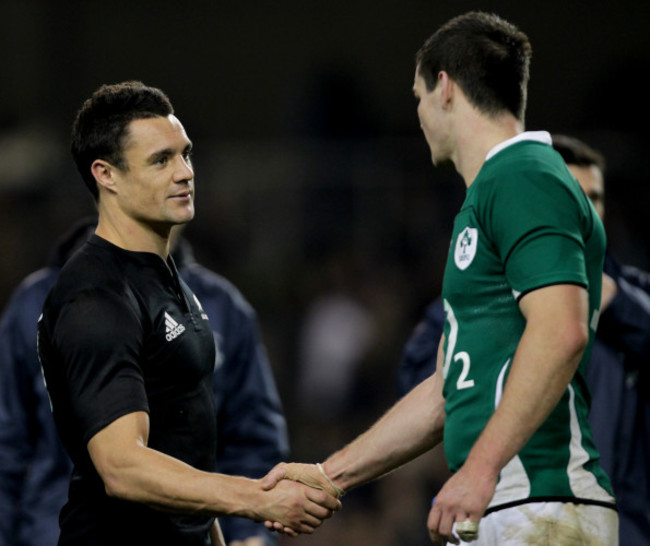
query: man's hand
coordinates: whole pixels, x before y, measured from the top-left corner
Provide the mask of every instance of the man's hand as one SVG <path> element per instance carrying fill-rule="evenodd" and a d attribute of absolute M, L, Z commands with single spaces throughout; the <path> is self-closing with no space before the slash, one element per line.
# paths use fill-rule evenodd
<path fill-rule="evenodd" d="M 322 490 L 335 497 L 339 498 L 345 493 L 333 483 L 319 466 L 314 464 L 290 463 L 279 463 L 262 479 L 262 485 L 265 490 L 270 490 L 281 480 L 285 479 L 302 483 L 315 489 Z"/>
<path fill-rule="evenodd" d="M 283 481 L 291 481 L 303 484 L 316 491 L 321 491 L 327 494 L 327 497 L 337 499 L 344 493 L 328 479 L 323 471 L 318 466 L 313 464 L 291 463 L 278 463 L 262 480 L 262 485 L 263 489 L 268 491 L 273 490 Z M 295 531 L 282 523 L 281 521 L 270 519 L 264 522 L 267 528 L 278 532 L 295 536 Z M 337 504 L 334 510 L 339 510 L 342 504 L 337 500 Z"/>
<path fill-rule="evenodd" d="M 495 492 L 497 477 L 482 471 L 474 471 L 465 465 L 447 481 L 436 497 L 428 518 L 427 524 L 431 540 L 437 545 L 444 546 L 448 542 L 452 544 L 459 544 L 458 538 L 454 535 L 453 530 L 454 523 L 470 521 L 478 524 Z M 468 538 L 463 537 L 466 542 Z"/>
<path fill-rule="evenodd" d="M 260 512 L 268 528 L 293 536 L 303 533 L 310 534 L 335 512 L 341 508 L 341 504 L 336 497 L 324 491 L 307 486 L 292 480 L 280 477 L 273 481 L 267 482 L 266 477 L 262 482 L 262 487 L 267 497 L 266 504 Z"/>

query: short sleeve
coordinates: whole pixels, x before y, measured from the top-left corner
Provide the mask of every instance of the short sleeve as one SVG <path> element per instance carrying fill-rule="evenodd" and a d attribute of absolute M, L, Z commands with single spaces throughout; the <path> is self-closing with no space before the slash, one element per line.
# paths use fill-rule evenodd
<path fill-rule="evenodd" d="M 583 221 L 580 204 L 564 182 L 549 173 L 523 175 L 517 179 L 511 178 L 499 182 L 498 187 L 493 189 L 487 214 L 492 238 L 504 263 L 506 278 L 514 291 L 521 293 L 552 284 L 576 284 L 588 286 L 584 254 Z"/>
<path fill-rule="evenodd" d="M 148 407 L 142 372 L 139 361 L 143 340 L 142 326 L 132 303 L 122 295 L 103 289 L 81 292 L 74 300 L 64 305 L 58 318 L 54 335 L 68 390 L 70 404 L 86 444 L 95 434 L 121 416 L 137 411 L 148 411 Z"/>

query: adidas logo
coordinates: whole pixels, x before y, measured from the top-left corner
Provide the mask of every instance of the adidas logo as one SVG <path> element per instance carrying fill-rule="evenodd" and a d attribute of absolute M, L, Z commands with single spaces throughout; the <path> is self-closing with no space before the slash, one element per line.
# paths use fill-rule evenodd
<path fill-rule="evenodd" d="M 168 342 L 173 340 L 185 331 L 185 327 L 181 324 L 177 323 L 166 311 L 164 314 L 166 330 L 166 338 Z"/>

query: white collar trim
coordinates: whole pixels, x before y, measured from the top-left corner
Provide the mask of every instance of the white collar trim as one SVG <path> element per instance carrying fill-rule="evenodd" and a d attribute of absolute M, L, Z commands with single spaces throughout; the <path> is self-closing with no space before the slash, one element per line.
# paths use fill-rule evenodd
<path fill-rule="evenodd" d="M 514 137 L 502 142 L 491 149 L 486 156 L 486 161 L 488 160 L 501 151 L 514 144 L 523 141 L 535 141 L 544 143 L 552 146 L 552 139 L 550 133 L 546 131 L 526 131 L 528 132 L 523 132 Z"/>

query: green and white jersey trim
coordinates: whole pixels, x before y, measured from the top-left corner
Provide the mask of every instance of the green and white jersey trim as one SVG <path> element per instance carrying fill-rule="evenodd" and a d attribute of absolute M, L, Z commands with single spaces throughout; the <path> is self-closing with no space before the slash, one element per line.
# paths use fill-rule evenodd
<path fill-rule="evenodd" d="M 569 445 L 570 454 L 570 458 L 567 470 L 571 489 L 575 497 L 580 498 L 588 498 L 610 502 L 614 502 L 614 498 L 599 484 L 594 474 L 585 470 L 585 466 L 590 458 L 589 453 L 583 448 L 583 442 L 582 431 L 578 420 L 575 402 L 575 392 L 571 383 L 568 387 L 569 395 L 570 422 L 571 428 L 571 441 Z"/>
<path fill-rule="evenodd" d="M 500 152 L 514 144 L 527 141 L 535 141 L 546 144 L 550 146 L 552 145 L 552 139 L 550 133 L 547 131 L 525 131 L 493 147 L 486 155 L 486 161 L 490 159 Z"/>
<path fill-rule="evenodd" d="M 587 499 L 614 504 L 614 498 L 598 482 L 594 474 L 586 470 L 584 466 L 590 459 L 589 453 L 584 449 L 582 441 L 582 434 L 575 405 L 575 393 L 573 387 L 568 385 L 571 439 L 569 445 L 569 460 L 566 471 L 572 495 L 578 499 Z M 501 471 L 495 494 L 488 508 L 492 508 L 530 498 L 531 482 L 520 456 L 516 454 Z M 495 396 L 495 410 L 501 401 L 507 371 L 511 362 L 510 358 L 503 366 L 499 375 Z"/>
<path fill-rule="evenodd" d="M 495 494 L 488 508 L 495 506 L 530 497 L 531 485 L 529 479 L 519 455 L 515 455 L 501 471 Z M 509 367 L 511 360 L 509 359 L 503 366 L 498 377 L 497 388 L 495 398 L 495 408 L 499 405 L 502 396 L 506 373 Z"/>

